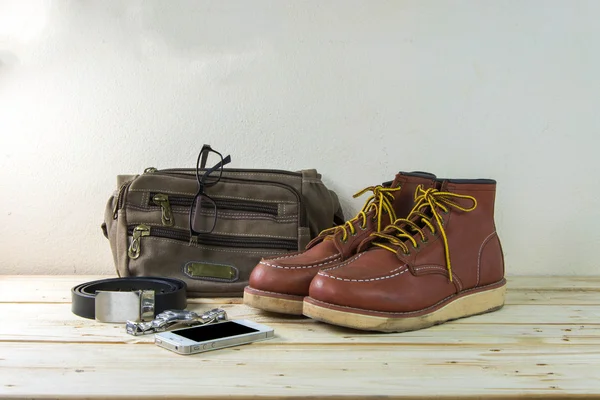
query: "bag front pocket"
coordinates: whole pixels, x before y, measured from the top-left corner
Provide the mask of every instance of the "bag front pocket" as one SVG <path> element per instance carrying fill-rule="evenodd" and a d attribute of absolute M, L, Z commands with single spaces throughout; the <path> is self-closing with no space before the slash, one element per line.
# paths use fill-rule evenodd
<path fill-rule="evenodd" d="M 128 252 L 128 256 L 133 259 L 137 259 L 140 255 L 142 251 L 142 239 L 149 236 L 181 241 L 193 245 L 219 246 L 241 248 L 251 248 L 289 250 L 297 250 L 297 240 L 272 238 L 225 235 L 208 234 L 195 236 L 191 236 L 189 232 L 183 230 L 159 227 L 153 227 L 142 224 L 128 227 L 128 235 L 132 237 Z"/>
<path fill-rule="evenodd" d="M 291 250 L 297 250 L 297 240 L 291 240 L 260 237 L 234 236 L 209 234 L 191 237 L 188 231 L 178 229 L 139 224 L 128 226 L 129 244 L 128 253 L 130 273 L 134 276 L 162 276 L 183 279 L 188 284 L 188 291 L 191 295 L 198 294 L 204 296 L 239 296 L 248 282 L 250 273 L 262 256 L 273 256 L 287 253 Z"/>

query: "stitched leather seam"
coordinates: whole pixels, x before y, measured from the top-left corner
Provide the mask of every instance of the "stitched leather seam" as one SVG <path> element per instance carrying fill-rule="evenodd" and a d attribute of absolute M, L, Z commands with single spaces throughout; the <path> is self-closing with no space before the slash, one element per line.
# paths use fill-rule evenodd
<path fill-rule="evenodd" d="M 160 190 L 160 193 L 171 194 L 176 194 L 183 195 L 191 197 L 194 197 L 196 193 L 184 192 L 165 190 Z M 128 191 L 131 192 L 143 192 L 148 193 L 148 197 L 151 190 L 152 191 L 151 189 L 141 189 L 129 188 Z"/>
<path fill-rule="evenodd" d="M 273 264 L 270 264 L 266 262 L 260 260 L 260 264 L 266 265 L 274 268 L 285 269 L 307 269 L 321 267 L 321 266 L 333 263 L 339 260 L 339 258 L 336 258 L 336 259 L 318 264 L 309 265 L 305 266 L 281 266 Z"/>
<path fill-rule="evenodd" d="M 295 254 L 284 256 L 279 257 L 271 259 L 269 260 L 272 261 L 283 259 L 295 257 L 299 255 L 301 253 L 295 253 Z"/>
<path fill-rule="evenodd" d="M 447 272 L 447 268 L 440 266 L 422 266 L 420 267 L 416 267 L 415 270 L 416 271 L 423 269 L 437 269 L 442 271 L 443 272 Z M 459 277 L 458 277 L 454 272 L 452 276 L 454 281 L 455 279 L 458 285 L 458 291 L 462 291 L 463 285 Z"/>
<path fill-rule="evenodd" d="M 452 295 L 448 296 L 433 305 L 420 310 L 407 312 L 392 312 L 372 310 L 362 309 L 354 307 L 337 305 L 332 303 L 320 302 L 326 304 L 330 304 L 337 307 L 342 308 L 361 311 L 375 311 L 378 313 L 392 315 L 407 315 L 420 313 L 424 311 L 427 311 L 434 308 L 443 303 L 447 300 L 453 297 L 457 296 L 457 293 Z M 498 284 L 498 282 L 495 283 L 466 290 L 460 294 L 466 293 L 480 289 Z"/>
<path fill-rule="evenodd" d="M 473 187 L 468 189 L 469 192 L 473 191 L 478 192 L 493 192 L 497 189 L 493 188 L 479 188 Z M 449 183 L 448 186 L 449 189 L 456 189 L 458 184 L 453 183 Z M 482 186 L 490 186 L 490 184 L 484 184 L 480 186 Z"/>
<path fill-rule="evenodd" d="M 227 174 L 236 175 L 257 176 L 268 176 L 288 179 L 286 178 L 297 179 L 302 179 L 302 176 L 298 175 L 287 175 L 287 173 L 284 177 L 282 174 L 277 174 L 261 172 L 243 172 L 231 171 L 227 171 Z"/>
<path fill-rule="evenodd" d="M 323 185 L 322 181 L 318 178 L 303 178 L 303 184 L 304 182 L 313 183 L 317 183 Z"/>
<path fill-rule="evenodd" d="M 456 281 L 458 285 L 458 290 L 460 293 L 463 289 L 463 285 L 461 280 L 457 275 L 453 273 L 453 279 L 456 280 Z"/>
<path fill-rule="evenodd" d="M 415 270 L 417 271 L 423 269 L 435 269 L 444 270 L 442 271 L 447 272 L 447 269 L 443 267 L 439 266 L 423 266 L 419 267 L 416 267 Z"/>
<path fill-rule="evenodd" d="M 253 237 L 257 237 L 276 238 L 293 240 L 297 240 L 297 237 L 281 236 L 273 235 L 253 234 L 245 234 L 242 236 Z M 219 234 L 226 236 L 238 236 L 237 234 L 233 233 L 215 231 L 212 233 Z"/>
<path fill-rule="evenodd" d="M 370 282 L 388 279 L 398 276 L 408 271 L 408 269 L 404 269 L 404 270 L 397 273 L 381 277 L 365 279 L 353 279 L 341 278 L 333 276 L 326 274 L 322 274 L 320 271 L 319 275 L 323 276 L 342 281 L 351 282 Z M 399 269 L 404 267 L 404 264 L 403 266 L 395 269 L 389 272 L 393 272 L 399 270 Z"/>
<path fill-rule="evenodd" d="M 267 261 L 272 261 L 284 259 L 291 258 L 295 257 L 303 253 L 297 253 L 295 254 L 270 259 Z M 315 263 L 326 261 L 331 259 L 334 258 L 340 257 L 340 254 L 336 254 L 332 255 L 322 259 L 314 261 Z"/>
<path fill-rule="evenodd" d="M 480 265 L 481 257 L 483 249 L 487 243 L 496 233 L 496 230 L 489 235 L 484 240 L 480 247 L 478 255 L 477 273 L 477 277 L 476 286 L 479 285 L 480 279 Z"/>
<path fill-rule="evenodd" d="M 231 220 L 238 219 L 238 220 L 242 217 L 244 217 L 240 219 L 247 220 L 263 220 L 272 221 L 276 223 L 292 223 L 297 221 L 297 216 L 288 217 L 284 218 L 257 215 L 235 214 L 231 214 L 219 213 L 218 217 L 222 219 L 227 219 Z M 174 214 L 186 215 L 189 213 L 185 213 L 173 211 Z"/>
<path fill-rule="evenodd" d="M 149 203 L 149 198 L 150 192 L 144 192 L 142 195 L 141 202 L 140 206 L 143 207 Z"/>
<path fill-rule="evenodd" d="M 337 266 L 325 269 L 325 271 L 330 271 L 344 266 L 349 264 L 353 261 L 357 259 L 363 255 L 365 253 L 361 253 L 349 259 L 345 262 L 338 265 Z M 321 272 L 318 273 L 321 274 Z M 326 276 L 328 275 L 323 275 Z"/>

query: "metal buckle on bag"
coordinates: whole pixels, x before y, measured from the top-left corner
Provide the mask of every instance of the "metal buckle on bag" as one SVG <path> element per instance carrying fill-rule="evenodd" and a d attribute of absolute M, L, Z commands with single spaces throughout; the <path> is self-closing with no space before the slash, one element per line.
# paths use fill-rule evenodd
<path fill-rule="evenodd" d="M 136 291 L 125 292 L 103 291 L 97 291 L 95 298 L 95 319 L 100 322 L 111 323 L 126 323 L 128 320 L 133 321 L 149 321 L 153 319 L 155 314 L 155 292 L 152 290 L 140 290 Z"/>

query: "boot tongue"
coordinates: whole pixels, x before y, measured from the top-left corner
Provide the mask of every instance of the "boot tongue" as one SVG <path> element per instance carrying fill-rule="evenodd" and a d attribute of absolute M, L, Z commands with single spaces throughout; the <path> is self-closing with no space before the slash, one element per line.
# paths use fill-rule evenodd
<path fill-rule="evenodd" d="M 437 225 L 432 209 L 429 205 L 425 205 L 419 209 L 420 212 L 428 217 L 429 217 L 429 221 L 435 225 Z M 422 221 L 422 217 L 418 215 L 409 215 L 408 219 L 417 225 L 419 228 L 424 229 L 427 227 L 426 223 Z M 444 179 L 445 180 L 436 179 L 434 186 L 434 188 L 440 191 L 447 191 L 448 180 Z M 407 224 L 401 221 L 396 225 L 405 229 L 406 233 L 417 233 L 417 231 L 412 229 L 410 225 Z M 384 232 L 392 236 L 396 236 L 399 233 L 393 229 L 388 232 Z M 408 238 L 402 238 L 401 241 L 408 245 L 410 243 Z M 369 243 L 376 241 L 381 241 L 381 238 L 374 238 L 370 240 L 367 242 Z M 359 251 L 367 247 L 363 246 L 360 246 Z M 392 246 L 397 247 L 396 244 Z M 440 228 L 436 226 L 436 229 Z"/>
<path fill-rule="evenodd" d="M 380 184 L 384 187 L 396 187 L 405 181 L 404 177 L 415 177 L 419 178 L 435 180 L 436 176 L 433 174 L 426 172 L 419 171 L 415 171 L 409 172 L 401 171 L 396 174 L 394 181 L 387 181 Z"/>
<path fill-rule="evenodd" d="M 408 172 L 400 171 L 396 176 L 392 184 L 396 187 L 401 186 L 403 191 L 394 194 L 395 199 L 393 205 L 397 218 L 406 218 L 408 214 L 412 209 L 414 205 L 414 197 L 417 187 L 421 185 L 426 189 L 434 186 L 436 182 L 436 178 L 435 175 L 425 172 L 418 171 Z"/>
<path fill-rule="evenodd" d="M 414 171 L 410 172 L 400 171 L 395 177 L 394 181 L 386 182 L 382 185 L 390 187 L 396 187 L 400 184 L 406 181 L 406 177 L 414 177 L 423 179 L 436 180 L 436 175 L 426 172 L 418 171 Z"/>
<path fill-rule="evenodd" d="M 433 174 L 428 172 L 421 171 L 403 172 L 402 171 L 398 173 L 407 176 L 412 176 L 419 177 L 427 179 L 436 179 L 436 175 Z"/>
<path fill-rule="evenodd" d="M 416 223 L 419 227 L 423 228 L 427 225 L 425 223 L 421 221 L 421 217 L 414 215 L 408 215 L 407 218 Z M 430 206 L 428 205 L 420 209 L 420 212 L 430 217 L 430 218 L 433 217 L 432 211 Z M 444 187 L 445 189 L 445 181 L 443 181 L 435 180 L 433 188 L 440 190 Z M 400 226 L 404 223 L 400 222 Z M 409 229 L 409 231 L 413 231 L 411 230 Z"/>
<path fill-rule="evenodd" d="M 445 187 L 445 182 L 436 179 L 435 175 L 429 173 L 416 171 L 417 172 L 399 172 L 394 181 L 395 182 L 402 179 L 406 176 L 417 176 L 420 178 L 431 179 L 434 188 L 439 190 L 443 187 Z M 414 215 L 408 215 L 402 218 L 407 218 L 414 222 L 421 228 L 425 228 L 426 224 L 421 221 L 421 217 Z M 371 245 L 370 243 L 383 240 L 380 238 L 371 238 L 364 241 L 359 247 L 358 252 L 362 251 Z M 420 209 L 420 212 L 432 218 L 431 208 L 427 206 Z M 399 222 L 398 226 L 403 226 L 409 232 L 413 232 L 411 228 L 403 222 Z M 388 233 L 392 236 L 396 236 L 397 231 L 391 229 Z M 408 239 L 403 240 L 403 242 L 408 243 Z"/>
<path fill-rule="evenodd" d="M 393 181 L 382 182 L 381 186 L 391 188 L 395 188 L 405 184 L 409 177 L 425 180 L 429 180 L 432 182 L 436 179 L 435 175 L 427 172 L 419 171 L 406 172 L 400 171 L 395 177 Z M 320 236 L 312 240 L 306 248 L 310 248 L 322 242 L 330 242 L 329 245 L 334 244 L 338 251 L 343 254 L 343 247 L 340 241 L 343 233 L 337 232 L 324 236 Z M 398 197 L 395 194 L 396 200 L 394 203 L 394 209 L 399 208 L 397 201 Z M 411 206 L 407 208 L 410 210 Z M 400 193 L 400 191 L 394 193 Z M 403 218 L 406 215 L 402 215 Z"/>

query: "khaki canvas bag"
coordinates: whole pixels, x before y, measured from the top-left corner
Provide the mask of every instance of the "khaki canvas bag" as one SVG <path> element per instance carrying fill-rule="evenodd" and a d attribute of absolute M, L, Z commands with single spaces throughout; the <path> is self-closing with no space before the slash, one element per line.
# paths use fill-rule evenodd
<path fill-rule="evenodd" d="M 343 223 L 344 218 L 337 195 L 323 184 L 320 173 L 313 169 L 296 172 L 273 170 L 223 168 L 219 182 L 204 191 L 214 200 L 218 211 L 215 219 L 210 208 L 202 211 L 202 218 L 214 218 L 214 228 L 210 234 L 191 235 L 190 214 L 198 187 L 196 169 L 164 169 L 147 168 L 143 174 L 118 177 L 118 190 L 109 198 L 102 227 L 103 233 L 109 240 L 118 276 L 162 276 L 182 279 L 187 283 L 189 296 L 241 296 L 253 269 L 263 256 L 275 256 L 303 250 L 308 242 L 324 229 Z"/>

